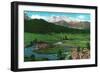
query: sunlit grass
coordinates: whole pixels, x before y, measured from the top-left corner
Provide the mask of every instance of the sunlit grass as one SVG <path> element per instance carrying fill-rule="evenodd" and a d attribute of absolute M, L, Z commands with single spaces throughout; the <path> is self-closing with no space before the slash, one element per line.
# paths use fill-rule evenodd
<path fill-rule="evenodd" d="M 76 46 L 85 47 L 86 46 L 86 42 L 87 44 L 90 40 L 88 39 L 90 38 L 89 34 L 77 34 L 79 33 L 74 34 L 60 33 L 44 34 L 40 34 L 30 33 L 26 33 L 25 31 L 24 36 L 24 43 L 25 45 L 29 45 L 32 40 L 33 42 L 36 38 L 38 41 L 45 41 L 50 43 L 54 43 L 58 41 L 64 41 L 63 45 L 70 46 Z M 66 35 L 68 39 L 69 40 L 63 40 L 63 39 Z"/>

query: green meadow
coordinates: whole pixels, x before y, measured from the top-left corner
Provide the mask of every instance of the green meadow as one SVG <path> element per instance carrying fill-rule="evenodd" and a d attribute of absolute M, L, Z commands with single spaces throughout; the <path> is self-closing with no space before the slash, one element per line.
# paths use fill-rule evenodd
<path fill-rule="evenodd" d="M 50 43 L 55 43 L 60 41 L 63 42 L 62 46 L 70 46 L 83 47 L 87 47 L 87 43 L 89 43 L 90 39 L 88 38 L 90 38 L 89 34 L 84 33 L 86 34 L 81 34 L 75 33 L 77 34 L 72 34 L 68 33 L 70 34 L 64 33 L 58 33 L 44 34 L 30 33 L 25 32 L 24 37 L 24 45 L 26 45 L 26 46 L 30 44 L 30 42 L 35 40 L 40 41 L 44 41 Z"/>

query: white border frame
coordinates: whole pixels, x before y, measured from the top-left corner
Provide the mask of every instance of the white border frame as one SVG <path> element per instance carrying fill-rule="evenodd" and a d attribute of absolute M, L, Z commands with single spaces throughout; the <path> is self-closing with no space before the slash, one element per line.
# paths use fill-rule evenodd
<path fill-rule="evenodd" d="M 18 46 L 19 44 L 18 49 L 18 68 L 34 68 L 45 67 L 60 66 L 68 66 L 79 65 L 94 64 L 95 64 L 95 34 L 94 36 L 95 32 L 95 10 L 90 9 L 74 8 L 69 8 L 65 7 L 67 8 L 61 7 L 56 7 L 40 6 L 36 6 L 32 5 L 32 6 L 23 5 L 19 5 L 18 8 L 18 15 L 19 13 L 18 18 L 18 22 L 19 20 L 18 25 L 18 38 L 19 36 L 18 42 Z M 90 59 L 86 59 L 82 60 L 84 59 L 78 60 L 67 60 L 57 61 L 59 60 L 55 61 L 49 61 L 33 62 L 24 62 L 24 10 L 31 11 L 42 11 L 57 12 L 67 12 L 82 13 L 90 13 L 91 15 L 91 27 L 89 28 L 93 29 L 89 31 L 91 31 L 90 38 L 91 38 L 90 40 L 91 48 L 91 52 L 90 50 L 91 54 L 91 58 Z"/>

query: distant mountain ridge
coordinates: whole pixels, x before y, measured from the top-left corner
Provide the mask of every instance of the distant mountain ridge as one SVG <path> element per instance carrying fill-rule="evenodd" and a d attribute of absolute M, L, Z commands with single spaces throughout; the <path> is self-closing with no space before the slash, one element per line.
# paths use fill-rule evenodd
<path fill-rule="evenodd" d="M 69 23 L 63 20 L 57 22 L 53 22 L 54 24 L 67 27 L 69 26 Z"/>
<path fill-rule="evenodd" d="M 73 20 L 75 21 L 68 19 L 70 18 L 64 17 L 52 17 L 52 19 L 47 21 L 53 23 L 54 23 L 54 24 L 67 27 L 71 28 L 80 29 L 90 29 L 90 22 L 86 21 L 77 21 Z M 65 19 L 64 20 L 64 18 L 65 18 Z"/>
<path fill-rule="evenodd" d="M 45 21 L 44 19 L 34 19 L 26 20 L 25 18 L 24 23 L 25 23 L 24 26 L 24 31 L 26 32 L 30 32 L 34 33 L 32 32 L 37 33 L 52 33 L 53 32 L 58 33 L 62 32 L 66 33 L 64 32 L 69 33 L 79 33 L 77 32 L 82 33 L 87 33 L 90 31 L 88 30 L 82 30 L 74 28 L 69 28 L 69 26 L 65 26 L 65 25 L 70 25 L 68 23 L 66 24 L 66 22 L 53 23 Z M 61 26 L 61 24 L 62 24 L 62 25 Z"/>

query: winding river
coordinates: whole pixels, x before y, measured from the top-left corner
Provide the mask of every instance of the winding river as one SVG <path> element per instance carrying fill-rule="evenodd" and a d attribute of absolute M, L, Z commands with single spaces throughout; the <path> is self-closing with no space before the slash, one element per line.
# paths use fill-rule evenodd
<path fill-rule="evenodd" d="M 49 60 L 57 60 L 58 59 L 57 54 L 42 54 L 34 52 L 33 50 L 36 50 L 36 46 L 35 45 L 30 47 L 24 48 L 24 55 L 25 57 L 29 57 L 33 55 L 34 56 L 37 58 L 47 58 Z M 68 47 L 66 46 L 63 48 L 66 53 L 69 49 L 70 48 L 72 47 Z"/>

